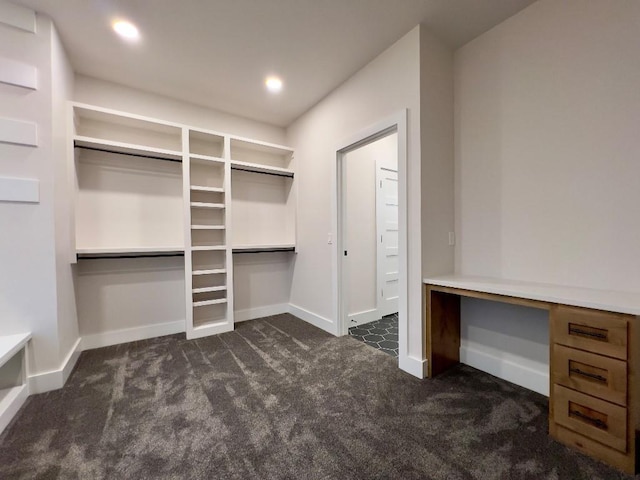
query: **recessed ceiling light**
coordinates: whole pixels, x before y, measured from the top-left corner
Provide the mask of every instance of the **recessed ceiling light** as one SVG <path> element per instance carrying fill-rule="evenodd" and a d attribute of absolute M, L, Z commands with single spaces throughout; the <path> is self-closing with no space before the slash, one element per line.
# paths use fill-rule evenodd
<path fill-rule="evenodd" d="M 273 93 L 277 93 L 281 91 L 282 89 L 283 83 L 281 79 L 275 76 L 271 76 L 266 78 L 265 83 L 266 87 L 269 91 Z"/>
<path fill-rule="evenodd" d="M 117 21 L 113 23 L 113 27 L 114 31 L 124 38 L 128 40 L 135 40 L 139 39 L 140 35 L 137 27 L 133 24 L 127 21 Z"/>

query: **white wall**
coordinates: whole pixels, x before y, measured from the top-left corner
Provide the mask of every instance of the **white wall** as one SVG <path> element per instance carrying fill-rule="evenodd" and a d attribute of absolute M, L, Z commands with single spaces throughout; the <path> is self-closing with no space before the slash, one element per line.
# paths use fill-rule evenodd
<path fill-rule="evenodd" d="M 52 133 L 54 156 L 54 211 L 55 233 L 57 311 L 60 353 L 64 355 L 74 349 L 79 336 L 74 286 L 75 272 L 70 262 L 73 257 L 74 235 L 72 220 L 73 214 L 74 179 L 67 128 L 68 116 L 68 102 L 73 96 L 74 74 L 56 29 L 52 27 L 51 34 L 52 100 Z"/>
<path fill-rule="evenodd" d="M 284 129 L 264 123 L 228 114 L 185 102 L 85 76 L 76 74 L 74 100 L 80 102 L 176 122 L 198 127 L 283 145 L 285 137 Z"/>
<path fill-rule="evenodd" d="M 96 346 L 179 331 L 184 329 L 185 308 L 184 287 L 184 262 L 180 257 L 130 260 L 81 260 L 79 264 L 76 291 L 81 336 L 88 338 L 85 346 Z M 121 169 L 113 169 L 107 175 L 89 160 L 80 165 L 84 189 L 80 193 L 78 218 L 79 246 L 94 246 L 103 239 L 110 246 L 119 241 L 123 243 L 171 245 L 183 243 L 182 213 L 180 172 L 170 164 L 155 167 L 154 182 L 137 188 L 135 193 L 144 192 L 135 210 L 122 215 L 116 201 L 127 201 L 127 185 L 135 186 L 135 176 L 149 175 L 149 172 L 127 172 Z M 142 115 L 278 144 L 285 143 L 285 131 L 280 128 L 92 78 L 76 75 L 74 101 Z M 271 312 L 270 308 L 288 303 L 292 272 L 292 254 L 263 254 L 266 256 L 244 255 L 234 260 L 234 310 L 238 311 L 238 319 L 244 319 Z M 130 222 L 122 231 L 127 232 L 127 237 L 120 234 L 109 236 L 109 232 L 98 232 L 91 226 L 92 202 L 100 207 L 102 218 L 93 218 L 101 224 Z M 161 211 L 165 217 L 161 222 L 154 222 L 158 228 L 150 237 L 139 220 Z M 254 245 L 270 239 L 252 237 Z M 114 201 L 104 201 L 107 195 L 113 195 Z M 286 201 L 282 200 L 282 209 L 285 214 Z M 246 240 L 242 230 L 236 233 Z M 103 208 L 110 203 L 114 209 Z M 278 208 L 275 204 L 269 203 L 269 207 Z M 284 189 L 278 188 L 281 197 Z M 270 232 L 282 233 L 273 228 Z"/>
<path fill-rule="evenodd" d="M 53 371 L 53 381 L 47 374 L 45 382 L 32 383 L 32 390 L 61 387 L 63 361 L 68 358 L 77 338 L 72 292 L 71 272 L 65 250 L 69 234 L 63 222 L 56 230 L 55 219 L 66 215 L 63 202 L 64 190 L 57 190 L 59 182 L 64 180 L 64 172 L 58 177 L 56 166 L 66 159 L 60 140 L 65 126 L 59 117 L 61 105 L 56 95 L 63 95 L 71 89 L 67 60 L 49 18 L 37 15 L 36 33 L 16 29 L 0 23 L 0 56 L 37 67 L 37 91 L 4 85 L 0 85 L 0 116 L 36 122 L 38 126 L 38 148 L 0 144 L 0 176 L 39 179 L 40 202 L 35 204 L 0 202 L 0 269 L 0 335 L 31 331 L 33 335 L 29 357 L 29 375 L 33 377 Z"/>
<path fill-rule="evenodd" d="M 637 47 L 640 3 L 635 1 L 597 2 L 541 0 L 455 52 L 456 191 L 456 270 L 461 273 L 611 290 L 640 291 L 640 256 L 638 252 L 640 225 L 638 218 L 640 165 L 637 158 L 640 142 L 637 130 L 640 120 L 640 51 Z M 474 302 L 464 302 L 463 331 L 469 332 L 466 341 L 484 345 L 488 351 L 505 343 L 502 337 L 476 337 L 469 327 L 480 306 Z M 510 316 L 497 313 L 491 321 L 497 330 L 509 331 Z M 546 325 L 539 321 L 537 336 L 542 337 Z M 524 365 L 531 356 L 521 359 Z"/>
<path fill-rule="evenodd" d="M 420 113 L 421 131 L 422 175 L 421 181 L 422 207 L 421 227 L 422 231 L 422 277 L 452 273 L 454 269 L 454 247 L 449 245 L 449 232 L 454 232 L 454 126 L 453 115 L 454 103 L 453 80 L 453 52 L 432 36 L 425 27 L 421 30 L 420 55 Z"/>
<path fill-rule="evenodd" d="M 332 254 L 334 247 L 327 242 L 328 233 L 337 238 L 333 230 L 332 207 L 336 194 L 332 184 L 336 167 L 336 151 L 340 144 L 365 128 L 403 109 L 408 107 L 408 171 L 410 179 L 417 179 L 409 184 L 410 222 L 419 223 L 420 120 L 419 115 L 419 28 L 415 28 L 334 91 L 290 126 L 288 130 L 288 141 L 296 150 L 298 197 L 297 241 L 298 247 L 291 296 L 292 305 L 311 313 L 317 324 L 337 334 L 336 307 L 333 296 Z M 409 239 L 410 278 L 420 287 L 420 232 L 414 232 Z M 420 313 L 421 301 L 415 295 L 409 298 L 409 316 L 413 331 L 417 328 L 421 331 Z M 414 343 L 412 352 L 420 356 L 420 349 Z"/>
<path fill-rule="evenodd" d="M 361 315 L 363 321 L 372 321 L 380 318 L 377 314 L 377 248 L 376 197 L 377 188 L 376 181 L 376 163 L 378 159 L 397 163 L 397 134 L 395 133 L 347 153 L 343 158 L 346 170 L 346 184 L 344 185 L 346 201 L 345 229 L 347 238 L 346 247 L 349 253 L 347 258 L 348 266 L 347 286 L 348 290 L 347 309 L 350 318 L 357 314 L 372 311 L 373 316 Z"/>

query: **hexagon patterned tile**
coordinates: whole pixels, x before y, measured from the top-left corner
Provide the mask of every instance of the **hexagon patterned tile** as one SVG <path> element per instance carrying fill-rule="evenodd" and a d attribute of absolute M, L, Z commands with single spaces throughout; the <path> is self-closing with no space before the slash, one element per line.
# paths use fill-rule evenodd
<path fill-rule="evenodd" d="M 384 352 L 396 357 L 398 356 L 398 314 L 393 314 L 384 317 L 379 320 L 349 328 L 348 332 L 350 336 Z"/>

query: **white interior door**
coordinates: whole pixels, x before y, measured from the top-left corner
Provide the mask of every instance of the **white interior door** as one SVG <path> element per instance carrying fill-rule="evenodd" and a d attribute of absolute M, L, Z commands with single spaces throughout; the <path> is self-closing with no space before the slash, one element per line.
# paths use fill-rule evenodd
<path fill-rule="evenodd" d="M 377 244 L 377 275 L 378 315 L 383 316 L 398 312 L 399 276 L 399 258 L 398 253 L 399 245 L 398 214 L 398 179 L 397 164 L 394 158 L 376 159 L 376 190 Z"/>

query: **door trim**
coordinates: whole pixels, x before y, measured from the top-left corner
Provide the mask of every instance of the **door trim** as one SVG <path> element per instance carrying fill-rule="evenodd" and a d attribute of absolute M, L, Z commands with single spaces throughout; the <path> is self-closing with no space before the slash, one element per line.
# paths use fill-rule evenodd
<path fill-rule="evenodd" d="M 346 265 L 342 258 L 344 243 L 342 224 L 344 218 L 343 173 L 344 156 L 349 152 L 395 132 L 398 134 L 397 151 L 398 168 L 399 236 L 399 290 L 398 309 L 399 323 L 398 327 L 399 345 L 399 362 L 408 355 L 408 300 L 407 193 L 407 110 L 403 109 L 395 114 L 364 129 L 348 138 L 339 144 L 336 149 L 336 161 L 333 171 L 333 180 L 332 209 L 334 246 L 332 257 L 334 318 L 336 318 L 336 329 L 335 334 L 340 336 L 348 334 L 348 324 L 343 277 Z"/>

